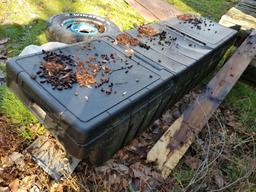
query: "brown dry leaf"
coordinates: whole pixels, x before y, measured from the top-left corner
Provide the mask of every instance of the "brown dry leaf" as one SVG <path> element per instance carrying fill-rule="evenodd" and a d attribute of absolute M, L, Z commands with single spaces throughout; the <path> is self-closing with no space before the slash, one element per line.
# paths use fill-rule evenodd
<path fill-rule="evenodd" d="M 0 192 L 10 192 L 9 188 L 7 187 L 0 187 Z"/>
<path fill-rule="evenodd" d="M 50 191 L 51 192 L 63 192 L 63 185 L 61 184 L 55 183 L 51 186 Z"/>
<path fill-rule="evenodd" d="M 140 41 L 136 38 L 130 36 L 130 35 L 123 33 L 121 34 L 120 34 L 116 37 L 116 41 L 120 44 L 123 45 L 127 45 L 136 46 L 140 44 Z"/>
<path fill-rule="evenodd" d="M 3 156 L 5 157 L 1 157 L 0 160 L 0 167 L 2 168 L 11 167 L 14 163 L 14 161 L 9 157 L 7 156 Z"/>
<path fill-rule="evenodd" d="M 22 154 L 17 152 L 14 152 L 9 156 L 12 161 L 15 162 L 22 157 L 24 156 Z"/>
<path fill-rule="evenodd" d="M 153 176 L 151 177 L 160 182 L 163 182 L 164 181 L 162 175 L 159 173 L 155 171 L 152 171 L 151 175 Z"/>
<path fill-rule="evenodd" d="M 80 62 L 77 66 L 76 77 L 76 79 L 79 85 L 81 86 L 85 86 L 92 85 L 96 83 L 95 74 L 91 74 L 84 66 L 84 63 Z"/>
<path fill-rule="evenodd" d="M 215 184 L 219 187 L 217 188 L 222 188 L 223 187 L 225 182 L 222 176 L 218 174 L 215 174 L 214 177 Z"/>
<path fill-rule="evenodd" d="M 178 15 L 177 17 L 178 19 L 183 21 L 187 21 L 191 19 L 193 19 L 194 16 L 191 14 L 181 14 L 183 15 Z"/>
<path fill-rule="evenodd" d="M 129 167 L 132 169 L 133 175 L 136 178 L 138 178 L 146 180 L 150 177 L 148 176 L 151 175 L 151 168 L 144 165 L 139 162 L 137 162 L 133 164 Z"/>
<path fill-rule="evenodd" d="M 20 189 L 25 190 L 23 191 L 28 191 L 32 188 L 35 183 L 36 179 L 36 176 L 34 175 L 30 176 L 27 176 L 22 179 L 20 183 Z"/>
<path fill-rule="evenodd" d="M 173 116 L 171 112 L 172 111 L 167 111 L 167 112 L 163 114 L 161 120 L 162 118 L 163 123 L 170 124 L 173 120 Z"/>
<path fill-rule="evenodd" d="M 195 170 L 196 169 L 198 168 L 201 163 L 201 160 L 195 157 L 189 156 L 191 157 L 187 157 L 185 161 L 186 165 L 190 167 L 190 168 Z"/>
<path fill-rule="evenodd" d="M 64 69 L 64 65 L 53 62 L 45 62 L 43 65 L 44 68 L 50 73 L 52 73 L 59 72 L 59 71 Z"/>
<path fill-rule="evenodd" d="M 114 164 L 114 165 L 113 169 L 119 172 L 121 172 L 125 174 L 128 174 L 129 168 L 126 166 L 122 164 Z"/>
<path fill-rule="evenodd" d="M 11 192 L 19 192 L 20 180 L 18 179 L 13 180 L 9 185 L 9 189 L 10 187 Z"/>
<path fill-rule="evenodd" d="M 127 179 L 123 178 L 122 183 L 122 187 L 125 189 L 127 189 L 129 183 L 128 183 Z"/>
<path fill-rule="evenodd" d="M 233 121 L 229 121 L 229 123 L 228 121 L 226 125 L 230 127 L 235 127 L 236 125 L 237 124 Z"/>

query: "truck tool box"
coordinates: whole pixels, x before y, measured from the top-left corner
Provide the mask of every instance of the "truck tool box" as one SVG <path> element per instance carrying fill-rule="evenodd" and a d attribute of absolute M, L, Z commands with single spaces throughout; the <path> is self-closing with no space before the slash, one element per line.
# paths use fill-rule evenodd
<path fill-rule="evenodd" d="M 195 85 L 215 67 L 225 52 L 232 43 L 235 37 L 235 31 L 202 18 L 197 18 L 200 22 L 195 23 L 176 19 L 150 25 L 160 32 L 151 38 L 139 35 L 137 30 L 130 30 L 125 32 L 140 40 L 146 46 L 137 46 L 131 47 L 134 51 L 133 55 L 127 55 L 127 47 L 119 44 L 114 43 L 115 37 L 107 36 L 88 42 L 84 42 L 51 51 L 10 59 L 7 65 L 8 85 L 21 99 L 38 118 L 64 146 L 69 153 L 79 159 L 88 159 L 92 163 L 98 165 L 110 158 L 117 150 L 127 143 L 136 135 L 144 130 L 171 105 Z"/>

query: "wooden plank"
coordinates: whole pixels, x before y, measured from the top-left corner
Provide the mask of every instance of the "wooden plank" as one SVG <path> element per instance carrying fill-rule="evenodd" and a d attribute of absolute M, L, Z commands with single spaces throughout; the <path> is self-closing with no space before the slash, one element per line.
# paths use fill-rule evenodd
<path fill-rule="evenodd" d="M 166 20 L 176 16 L 182 14 L 182 12 L 178 10 L 173 6 L 166 2 L 162 0 L 124 0 L 136 9 L 143 17 L 155 20 Z"/>
<path fill-rule="evenodd" d="M 222 17 L 219 23 L 225 26 L 230 27 L 236 25 L 240 25 L 242 29 L 242 30 L 246 30 L 255 29 L 256 27 L 256 18 L 253 16 L 245 13 L 237 8 L 233 7 L 224 15 Z"/>
<path fill-rule="evenodd" d="M 151 21 L 159 20 L 159 18 L 152 13 L 147 9 L 140 4 L 135 0 L 124 0 L 129 4 L 142 15 L 142 18 L 143 16 L 146 20 Z"/>
<path fill-rule="evenodd" d="M 230 58 L 222 68 L 208 84 L 205 90 L 189 108 L 187 108 L 180 118 L 175 121 L 175 122 L 152 148 L 147 155 L 147 160 L 151 162 L 155 161 L 161 171 L 164 178 L 168 177 L 172 170 L 174 168 L 185 153 L 193 141 L 195 137 L 206 124 L 211 116 L 221 103 L 230 91 L 250 63 L 256 55 L 256 29 L 251 34 L 236 51 L 234 55 Z"/>

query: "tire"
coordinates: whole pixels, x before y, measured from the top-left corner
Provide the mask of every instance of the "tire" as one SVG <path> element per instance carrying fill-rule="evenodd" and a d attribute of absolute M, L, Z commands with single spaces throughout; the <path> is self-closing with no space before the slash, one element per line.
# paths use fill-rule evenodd
<path fill-rule="evenodd" d="M 50 18 L 47 23 L 47 27 L 46 34 L 49 41 L 54 41 L 66 43 L 71 44 L 69 43 L 74 43 L 82 41 L 87 41 L 100 36 L 104 36 L 109 35 L 113 36 L 120 32 L 119 28 L 113 23 L 105 18 L 94 15 L 88 14 L 70 13 L 68 14 L 63 14 L 55 15 Z"/>

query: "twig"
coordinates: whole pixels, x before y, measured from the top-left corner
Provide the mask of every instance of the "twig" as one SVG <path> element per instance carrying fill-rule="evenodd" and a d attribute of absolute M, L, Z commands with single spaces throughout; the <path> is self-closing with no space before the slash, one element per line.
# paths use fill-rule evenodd
<path fill-rule="evenodd" d="M 254 158 L 253 159 L 252 166 L 247 172 L 244 176 L 241 177 L 227 185 L 219 189 L 213 190 L 210 191 L 213 192 L 217 192 L 222 191 L 229 188 L 239 182 L 249 177 L 250 177 L 251 174 L 255 171 L 256 167 L 256 160 L 255 156 L 256 158 L 255 149 L 255 142 L 253 138 L 253 154 Z"/>

